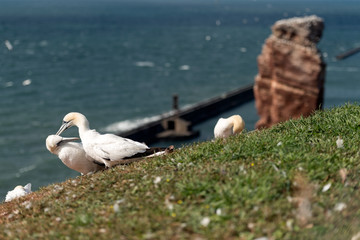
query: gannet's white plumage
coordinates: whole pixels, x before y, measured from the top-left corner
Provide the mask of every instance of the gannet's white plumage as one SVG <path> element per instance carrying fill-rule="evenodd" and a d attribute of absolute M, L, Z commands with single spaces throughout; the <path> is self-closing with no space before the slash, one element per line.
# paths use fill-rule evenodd
<path fill-rule="evenodd" d="M 228 118 L 220 118 L 215 126 L 214 130 L 214 134 L 215 138 L 225 138 L 235 134 L 241 133 L 245 127 L 245 123 L 241 117 L 240 115 L 234 115 Z"/>
<path fill-rule="evenodd" d="M 89 128 L 89 123 L 87 119 L 83 114 L 75 112 L 71 112 L 66 115 L 63 120 L 63 123 L 56 135 L 60 135 L 64 131 L 69 128 L 73 126 L 77 126 L 79 131 L 79 135 L 86 153 L 88 155 L 97 161 L 104 163 L 108 167 L 112 167 L 115 162 L 121 163 L 121 160 L 124 160 L 128 158 L 133 157 L 140 153 L 144 153 L 150 148 L 145 144 L 141 143 L 125 138 L 111 134 L 101 134 L 96 131 Z"/>
<path fill-rule="evenodd" d="M 6 194 L 5 202 L 8 202 L 16 198 L 18 198 L 26 195 L 30 193 L 31 193 L 31 183 L 29 183 L 24 186 L 19 185 L 14 188 L 14 190 L 8 191 L 7 196 Z"/>
<path fill-rule="evenodd" d="M 98 162 L 93 159 L 86 154 L 81 143 L 71 141 L 79 140 L 79 138 L 64 138 L 60 136 L 56 135 L 49 135 L 46 140 L 46 146 L 49 151 L 54 154 L 58 156 L 61 161 L 68 167 L 74 170 L 79 172 L 84 175 L 89 173 L 98 171 L 104 169 L 104 165 L 102 162 Z"/>

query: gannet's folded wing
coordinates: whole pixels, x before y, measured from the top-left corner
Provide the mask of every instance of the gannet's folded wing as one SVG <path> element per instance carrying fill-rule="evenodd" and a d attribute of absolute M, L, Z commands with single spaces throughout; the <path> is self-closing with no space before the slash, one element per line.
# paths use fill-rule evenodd
<path fill-rule="evenodd" d="M 116 161 L 131 157 L 139 153 L 145 152 L 148 148 L 147 145 L 128 139 L 109 134 L 106 134 L 101 136 L 96 143 L 93 144 L 93 151 L 100 157 L 105 160 Z"/>

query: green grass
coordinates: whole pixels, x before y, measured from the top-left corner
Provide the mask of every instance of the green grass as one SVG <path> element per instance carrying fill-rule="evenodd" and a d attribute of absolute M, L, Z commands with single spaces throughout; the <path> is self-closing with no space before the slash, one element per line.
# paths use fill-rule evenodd
<path fill-rule="evenodd" d="M 329 110 L 316 112 L 312 117 L 289 121 L 266 130 L 249 132 L 223 140 L 195 144 L 177 150 L 170 155 L 115 168 L 89 176 L 80 177 L 45 187 L 36 192 L 18 200 L 0 205 L 0 239 L 178 239 L 253 239 L 266 236 L 270 239 L 349 239 L 360 231 L 360 193 L 359 189 L 360 163 L 360 105 L 347 105 Z M 339 135 L 344 141 L 344 147 L 339 149 L 335 143 Z M 335 205 L 342 202 L 347 206 L 341 211 L 335 211 Z M 210 222 L 207 226 L 200 224 L 204 218 L 209 218 Z M 331 182 L 330 190 L 324 192 L 322 187 Z M 346 169 L 346 180 L 339 174 Z"/>

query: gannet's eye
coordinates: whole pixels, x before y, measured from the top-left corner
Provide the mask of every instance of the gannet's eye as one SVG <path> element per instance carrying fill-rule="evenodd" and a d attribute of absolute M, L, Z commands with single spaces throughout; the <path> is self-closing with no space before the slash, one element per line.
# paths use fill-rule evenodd
<path fill-rule="evenodd" d="M 63 124 L 66 124 L 70 122 L 68 121 L 63 120 Z"/>

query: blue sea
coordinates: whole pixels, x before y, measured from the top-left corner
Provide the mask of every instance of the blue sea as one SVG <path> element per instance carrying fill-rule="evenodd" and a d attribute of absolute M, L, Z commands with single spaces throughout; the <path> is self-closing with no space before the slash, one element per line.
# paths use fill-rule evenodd
<path fill-rule="evenodd" d="M 90 126 L 103 133 L 127 129 L 150 120 L 172 109 L 172 94 L 178 94 L 181 108 L 252 83 L 257 72 L 257 57 L 261 52 L 264 41 L 271 33 L 270 27 L 279 19 L 302 16 L 317 15 L 325 20 L 325 29 L 319 47 L 327 64 L 324 107 L 328 108 L 358 101 L 360 96 L 360 53 L 339 62 L 335 56 L 349 49 L 360 46 L 360 5 L 359 1 L 339 0 L 304 0 L 298 1 L 238 0 L 66 0 L 0 0 L 0 200 L 4 199 L 7 191 L 18 185 L 24 185 L 30 182 L 34 190 L 52 183 L 63 181 L 80 174 L 65 167 L 57 157 L 48 152 L 45 146 L 45 137 L 57 131 L 65 114 L 75 110 L 86 115 L 90 122 Z M 226 117 L 235 113 L 242 115 L 245 120 L 247 130 L 252 130 L 258 117 L 253 101 L 221 115 Z M 192 140 L 196 142 L 211 140 L 217 117 L 193 127 L 201 132 L 200 137 Z M 77 128 L 66 131 L 65 136 L 78 136 Z M 164 145 L 173 144 L 180 146 L 192 141 L 182 142 L 163 142 Z"/>

